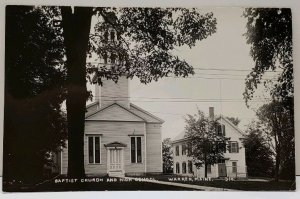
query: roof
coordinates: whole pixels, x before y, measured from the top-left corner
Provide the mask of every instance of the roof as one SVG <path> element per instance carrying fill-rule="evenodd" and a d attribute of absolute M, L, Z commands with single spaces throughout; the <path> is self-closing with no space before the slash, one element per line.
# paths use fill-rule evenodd
<path fill-rule="evenodd" d="M 174 143 L 184 141 L 188 139 L 189 138 L 185 138 L 185 132 L 182 132 L 176 136 L 173 140 L 172 143 Z"/>
<path fill-rule="evenodd" d="M 229 120 L 225 117 L 221 115 L 220 118 L 231 126 L 239 133 L 243 136 L 245 135 L 240 129 Z M 186 140 L 188 138 L 185 138 L 185 132 L 183 132 L 179 134 L 173 139 L 172 143 L 174 143 Z"/>
<path fill-rule="evenodd" d="M 134 112 L 138 115 L 146 120 L 146 121 L 151 122 L 155 122 L 164 123 L 165 121 L 158 117 L 154 115 L 139 107 L 138 106 L 131 103 L 130 104 L 130 110 Z"/>
<path fill-rule="evenodd" d="M 164 122 L 165 121 L 161 119 L 148 112 L 141 108 L 131 103 L 130 102 L 130 107 L 128 108 L 123 105 L 116 102 L 110 104 L 106 106 L 99 109 L 99 102 L 95 102 L 86 106 L 87 108 L 87 112 L 85 116 L 86 120 L 96 114 L 98 114 L 101 112 L 103 112 L 110 107 L 114 106 L 115 105 L 125 110 L 129 113 L 135 116 L 139 120 L 143 121 L 147 123 L 160 123 L 160 124 Z"/>
<path fill-rule="evenodd" d="M 245 135 L 242 130 L 241 130 L 229 120 L 225 117 L 221 115 L 220 117 L 226 122 L 230 125 L 238 132 L 243 136 L 245 136 Z"/>

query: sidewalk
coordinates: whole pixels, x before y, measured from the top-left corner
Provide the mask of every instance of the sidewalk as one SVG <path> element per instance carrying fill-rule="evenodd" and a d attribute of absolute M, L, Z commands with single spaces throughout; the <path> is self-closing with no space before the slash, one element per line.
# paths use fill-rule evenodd
<path fill-rule="evenodd" d="M 175 182 L 170 182 L 154 180 L 146 180 L 146 179 L 142 181 L 146 182 L 159 184 L 168 185 L 181 187 L 188 188 L 197 190 L 206 191 L 237 191 L 233 189 L 220 188 L 214 187 L 212 187 L 204 186 L 188 184 L 181 183 Z M 134 180 L 139 178 L 129 177 L 125 177 L 125 179 Z"/>

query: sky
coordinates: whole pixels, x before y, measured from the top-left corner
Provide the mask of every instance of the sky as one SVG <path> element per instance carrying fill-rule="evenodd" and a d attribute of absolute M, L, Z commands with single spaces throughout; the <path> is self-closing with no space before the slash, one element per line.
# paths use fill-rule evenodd
<path fill-rule="evenodd" d="M 162 138 L 173 138 L 184 131 L 185 123 L 185 118 L 187 114 L 195 114 L 198 109 L 205 112 L 207 115 L 209 107 L 215 107 L 215 115 L 222 115 L 234 117 L 238 117 L 241 121 L 239 128 L 245 130 L 250 121 L 255 118 L 255 109 L 264 102 L 251 103 L 250 108 L 247 108 L 243 99 L 243 94 L 245 87 L 245 77 L 254 66 L 254 62 L 249 54 L 251 46 L 246 44 L 246 37 L 242 35 L 246 32 L 246 20 L 242 15 L 244 9 L 236 7 L 222 7 L 218 8 L 211 8 L 199 9 L 203 12 L 213 12 L 217 20 L 217 32 L 211 36 L 204 40 L 197 42 L 195 47 L 191 49 L 187 47 L 176 48 L 173 53 L 184 59 L 195 68 L 196 75 L 186 78 L 167 78 L 161 79 L 157 82 L 153 82 L 147 85 L 141 84 L 137 78 L 131 79 L 129 88 L 131 102 L 166 121 L 162 126 Z M 259 89 L 260 94 L 264 94 L 264 89 Z"/>

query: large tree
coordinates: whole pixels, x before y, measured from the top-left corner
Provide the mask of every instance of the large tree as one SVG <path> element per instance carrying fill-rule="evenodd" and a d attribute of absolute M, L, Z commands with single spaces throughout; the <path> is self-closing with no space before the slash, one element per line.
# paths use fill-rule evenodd
<path fill-rule="evenodd" d="M 260 107 L 257 113 L 258 118 L 260 123 L 264 128 L 264 135 L 269 139 L 270 143 L 275 155 L 275 166 L 274 175 L 276 182 L 280 177 L 293 180 L 295 176 L 295 160 L 294 131 L 293 116 L 291 111 L 283 104 L 279 102 L 274 101 L 261 107 Z M 284 173 L 282 171 L 283 167 L 288 172 Z"/>
<path fill-rule="evenodd" d="M 171 138 L 165 138 L 162 143 L 162 149 L 163 165 L 163 172 L 166 173 L 172 173 L 173 169 L 173 154 L 172 147 Z"/>
<path fill-rule="evenodd" d="M 247 19 L 247 31 L 245 35 L 247 39 L 247 43 L 251 45 L 250 55 L 255 62 L 255 66 L 247 77 L 244 98 L 247 104 L 252 99 L 259 84 L 263 83 L 269 92 L 272 99 L 270 103 L 265 105 L 258 110 L 259 117 L 271 130 L 270 134 L 274 140 L 275 144 L 274 148 L 276 156 L 275 161 L 275 179 L 278 180 L 280 167 L 283 161 L 290 165 L 287 171 L 294 172 L 293 166 L 294 142 L 294 83 L 292 49 L 292 18 L 291 9 L 283 8 L 251 8 L 245 10 L 244 15 Z M 265 74 L 270 72 L 279 74 L 269 81 L 262 79 Z M 286 156 L 292 159 L 286 160 Z"/>
<path fill-rule="evenodd" d="M 244 96 L 246 103 L 253 98 L 254 93 L 259 84 L 267 81 L 262 79 L 265 74 L 270 71 L 275 71 L 279 73 L 276 79 L 275 83 L 269 88 L 271 97 L 276 100 L 281 102 L 288 108 L 293 111 L 294 104 L 293 106 L 294 87 L 293 83 L 294 79 L 293 70 L 293 60 L 292 56 L 293 52 L 292 47 L 292 18 L 291 9 L 283 8 L 250 8 L 245 10 L 244 15 L 247 19 L 247 31 L 245 34 L 247 41 L 251 46 L 250 54 L 255 62 L 255 66 L 247 77 L 246 82 L 246 86 Z M 266 84 L 265 85 L 270 86 L 270 84 Z"/>
<path fill-rule="evenodd" d="M 261 125 L 257 122 L 252 122 L 248 127 L 246 131 L 246 135 L 243 141 L 246 153 L 246 162 L 248 175 L 252 177 L 271 177 L 273 173 L 274 168 L 274 164 L 273 157 L 274 153 L 270 146 L 270 143 L 268 137 L 264 136 L 264 131 L 261 127 Z"/>
<path fill-rule="evenodd" d="M 84 165 L 83 146 L 84 126 L 85 104 L 88 94 L 86 87 L 86 76 L 90 73 L 97 73 L 97 83 L 101 84 L 101 79 L 104 78 L 112 79 L 116 81 L 120 75 L 125 75 L 129 78 L 136 76 L 140 78 L 141 82 L 146 83 L 163 77 L 172 75 L 185 77 L 194 73 L 192 66 L 171 53 L 177 47 L 185 45 L 193 47 L 197 41 L 207 38 L 216 31 L 216 20 L 211 13 L 201 13 L 195 9 L 171 8 L 100 8 L 78 7 L 61 7 L 63 33 L 66 49 L 66 55 L 67 61 L 66 66 L 68 74 L 67 83 L 67 94 L 68 138 L 68 151 L 69 155 L 68 168 L 68 174 L 77 177 L 84 176 Z M 103 57 L 105 53 L 109 53 L 118 57 L 117 67 L 109 67 L 96 64 L 86 63 L 87 54 L 91 55 L 96 53 L 99 57 Z M 115 31 L 118 38 L 118 42 L 105 42 L 105 33 L 109 27 Z M 98 20 L 94 33 L 90 34 L 91 22 L 93 14 Z"/>
<path fill-rule="evenodd" d="M 224 133 L 220 127 L 219 119 L 213 119 L 205 116 L 205 115 L 202 111 L 198 110 L 198 114 L 192 115 L 188 115 L 186 119 L 185 133 L 185 137 L 188 138 L 188 144 L 190 148 L 191 146 L 191 151 L 190 155 L 193 159 L 194 163 L 198 169 L 204 165 L 205 171 L 205 177 L 207 177 L 207 166 L 216 164 L 220 160 L 224 158 L 224 154 L 226 151 L 226 145 L 228 145 L 228 138 L 225 137 Z"/>
<path fill-rule="evenodd" d="M 3 157 L 4 161 L 3 168 L 3 173 L 4 181 L 14 180 L 16 181 L 20 180 L 24 182 L 31 183 L 42 178 L 45 171 L 45 165 L 52 164 L 51 155 L 59 151 L 60 147 L 64 145 L 64 141 L 67 135 L 66 130 L 66 117 L 61 109 L 61 105 L 65 97 L 64 83 L 66 74 L 63 65 L 64 50 L 63 39 L 51 25 L 51 19 L 57 10 L 39 9 L 29 6 L 7 6 L 6 11 L 5 80 L 5 100 L 4 123 L 4 152 Z"/>

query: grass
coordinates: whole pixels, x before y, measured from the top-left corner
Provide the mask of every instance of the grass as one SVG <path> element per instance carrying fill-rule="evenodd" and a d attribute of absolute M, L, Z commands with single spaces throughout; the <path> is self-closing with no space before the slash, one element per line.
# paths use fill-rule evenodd
<path fill-rule="evenodd" d="M 295 181 L 281 181 L 277 182 L 273 181 L 247 181 L 247 179 L 243 180 L 225 181 L 226 180 L 216 179 L 212 179 L 212 181 L 198 181 L 196 180 L 192 181 L 186 180 L 188 181 L 179 180 L 181 181 L 172 181 L 175 182 L 189 184 L 212 187 L 230 189 L 249 191 L 291 191 L 296 189 L 296 186 Z M 174 175 L 157 175 L 155 176 L 149 176 L 147 177 L 152 177 L 156 179 L 156 180 L 165 181 L 171 181 L 168 179 L 173 178 L 182 178 L 182 176 Z"/>

